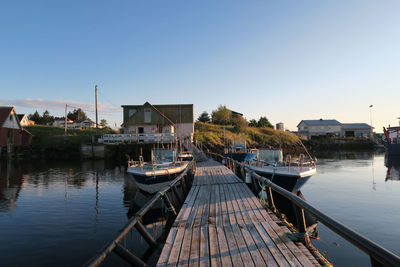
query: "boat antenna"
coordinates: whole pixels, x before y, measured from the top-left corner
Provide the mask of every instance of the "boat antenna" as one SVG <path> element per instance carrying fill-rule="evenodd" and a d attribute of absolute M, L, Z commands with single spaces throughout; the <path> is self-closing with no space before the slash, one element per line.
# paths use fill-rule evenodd
<path fill-rule="evenodd" d="M 315 162 L 316 160 L 316 158 L 311 156 L 307 149 L 299 137 L 298 136 L 298 141 L 301 146 L 302 146 L 306 153 L 309 157 L 309 158 L 314 160 Z"/>

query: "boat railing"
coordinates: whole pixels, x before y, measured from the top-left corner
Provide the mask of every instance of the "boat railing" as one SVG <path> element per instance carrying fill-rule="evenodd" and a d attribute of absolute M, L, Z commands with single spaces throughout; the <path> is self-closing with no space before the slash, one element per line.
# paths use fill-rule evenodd
<path fill-rule="evenodd" d="M 174 133 L 150 133 L 142 134 L 137 133 L 135 134 L 104 134 L 100 140 L 98 141 L 104 144 L 111 145 L 115 145 L 125 143 L 148 143 L 155 142 L 164 143 L 168 143 L 172 142 L 175 143 L 177 139 L 177 135 Z"/>
<path fill-rule="evenodd" d="M 392 252 L 376 243 L 345 225 L 324 213 L 308 203 L 293 193 L 286 190 L 275 184 L 268 179 L 259 175 L 244 164 L 236 161 L 231 158 L 210 152 L 205 152 L 209 157 L 221 162 L 225 159 L 226 166 L 232 170 L 235 174 L 243 179 L 249 174 L 253 181 L 257 181 L 262 185 L 263 195 L 267 195 L 267 207 L 274 212 L 278 212 L 278 211 L 274 203 L 274 192 L 284 197 L 292 202 L 295 206 L 298 229 L 301 237 L 301 241 L 307 246 L 312 246 L 307 231 L 305 212 L 312 214 L 317 220 L 367 254 L 370 259 L 371 266 L 400 266 L 400 257 Z"/>
<path fill-rule="evenodd" d="M 98 266 L 113 252 L 130 264 L 134 266 L 148 266 L 141 258 L 133 254 L 127 247 L 127 238 L 128 234 L 132 234 L 135 228 L 136 230 L 146 242 L 149 246 L 150 252 L 159 248 L 160 244 L 163 240 L 156 239 L 153 235 L 149 233 L 146 227 L 143 223 L 143 218 L 147 212 L 151 210 L 160 201 L 169 215 L 167 225 L 171 226 L 178 212 L 177 208 L 182 205 L 190 189 L 196 167 L 196 161 L 191 160 L 184 171 L 167 186 L 157 193 L 137 212 L 129 220 L 118 232 L 116 236 L 103 247 L 93 258 L 88 261 L 85 265 L 91 267 Z"/>
<path fill-rule="evenodd" d="M 290 171 L 290 170 L 292 159 L 291 155 L 287 155 L 286 157 L 285 166 L 289 167 L 288 168 L 288 171 Z"/>

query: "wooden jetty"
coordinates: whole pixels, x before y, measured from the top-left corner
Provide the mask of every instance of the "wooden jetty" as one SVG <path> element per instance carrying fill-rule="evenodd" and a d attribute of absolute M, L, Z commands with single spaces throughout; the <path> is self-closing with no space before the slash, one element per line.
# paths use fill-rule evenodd
<path fill-rule="evenodd" d="M 318 262 L 302 243 L 291 241 L 288 236 L 291 232 L 287 227 L 280 225 L 280 220 L 271 212 L 265 209 L 243 181 L 236 176 L 226 167 L 214 161 L 198 163 L 192 187 L 170 231 L 157 264 L 159 266 L 228 266 L 321 266 Z"/>

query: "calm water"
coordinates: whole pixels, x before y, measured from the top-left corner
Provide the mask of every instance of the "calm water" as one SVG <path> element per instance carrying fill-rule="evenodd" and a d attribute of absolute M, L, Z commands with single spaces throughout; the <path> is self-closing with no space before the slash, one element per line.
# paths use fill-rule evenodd
<path fill-rule="evenodd" d="M 400 204 L 400 183 L 398 173 L 399 167 L 391 167 L 389 174 L 384 162 L 384 154 L 358 153 L 350 153 L 333 156 L 328 159 L 318 159 L 318 174 L 312 177 L 301 190 L 308 202 L 327 214 L 395 253 L 400 255 Z M 364 266 L 369 266 L 369 258 L 363 253 L 319 223 L 320 240 L 313 242 L 321 252 L 325 252 L 328 259 L 336 265 L 341 266 Z M 400 161 L 396 164 L 400 166 Z"/>
<path fill-rule="evenodd" d="M 104 162 L 51 162 L 18 163 L 1 162 L 0 177 L 0 266 L 21 266 L 27 264 L 37 266 L 80 266 L 90 259 L 94 253 L 104 246 L 128 220 L 127 214 L 132 198 L 138 197 L 136 186 L 121 167 L 105 166 Z M 143 240 L 137 235 L 129 236 L 132 241 L 136 255 L 142 255 L 146 252 L 147 246 Z M 122 264 L 118 257 L 111 257 L 106 263 L 109 265 Z"/>
<path fill-rule="evenodd" d="M 1 162 L 0 175 L 0 266 L 20 266 L 28 263 L 35 266 L 79 266 L 83 264 L 108 241 L 112 238 L 128 219 L 127 214 L 133 198 L 138 203 L 145 202 L 143 196 L 137 192 L 137 188 L 122 168 L 101 162 L 43 162 L 19 163 Z M 330 157 L 329 159 L 319 159 L 318 174 L 312 177 L 301 190 L 308 202 L 335 218 L 396 253 L 400 255 L 400 230 L 398 226 L 400 221 L 400 180 L 386 180 L 387 169 L 384 165 L 384 155 L 364 154 L 348 154 Z M 321 252 L 326 251 L 327 258 L 339 266 L 365 266 L 369 259 L 361 252 L 353 248 L 342 239 L 319 224 L 320 240 L 314 242 Z M 137 235 L 128 237 L 137 256 L 145 254 L 147 247 L 144 241 Z M 122 262 L 116 257 L 111 257 L 104 265 L 116 265 Z M 156 262 L 157 256 L 146 254 L 151 265 Z M 396 173 L 392 169 L 391 176 Z"/>

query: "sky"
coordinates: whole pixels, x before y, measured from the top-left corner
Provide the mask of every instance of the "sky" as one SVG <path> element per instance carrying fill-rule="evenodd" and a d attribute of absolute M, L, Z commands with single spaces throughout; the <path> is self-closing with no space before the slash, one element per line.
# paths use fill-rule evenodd
<path fill-rule="evenodd" d="M 36 109 L 41 113 L 47 108 L 53 116 L 63 116 L 66 103 L 69 111 L 80 106 L 94 121 L 94 87 L 98 84 L 99 119 L 106 119 L 112 127 L 122 124 L 122 105 L 138 105 L 148 101 L 153 104 L 194 104 L 196 118 L 204 111 L 210 113 L 221 104 L 244 115 L 249 120 L 265 116 L 274 124 L 282 121 L 287 129 L 294 130 L 302 119 L 336 119 L 342 123 L 359 122 L 372 123 L 377 132 L 382 132 L 382 126 L 398 125 L 400 92 L 400 1 L 263 1 L 259 0 L 245 1 L 168 0 L 124 1 L 43 1 L 1 0 L 0 5 L 0 105 L 15 105 L 18 113 L 33 113 Z"/>

